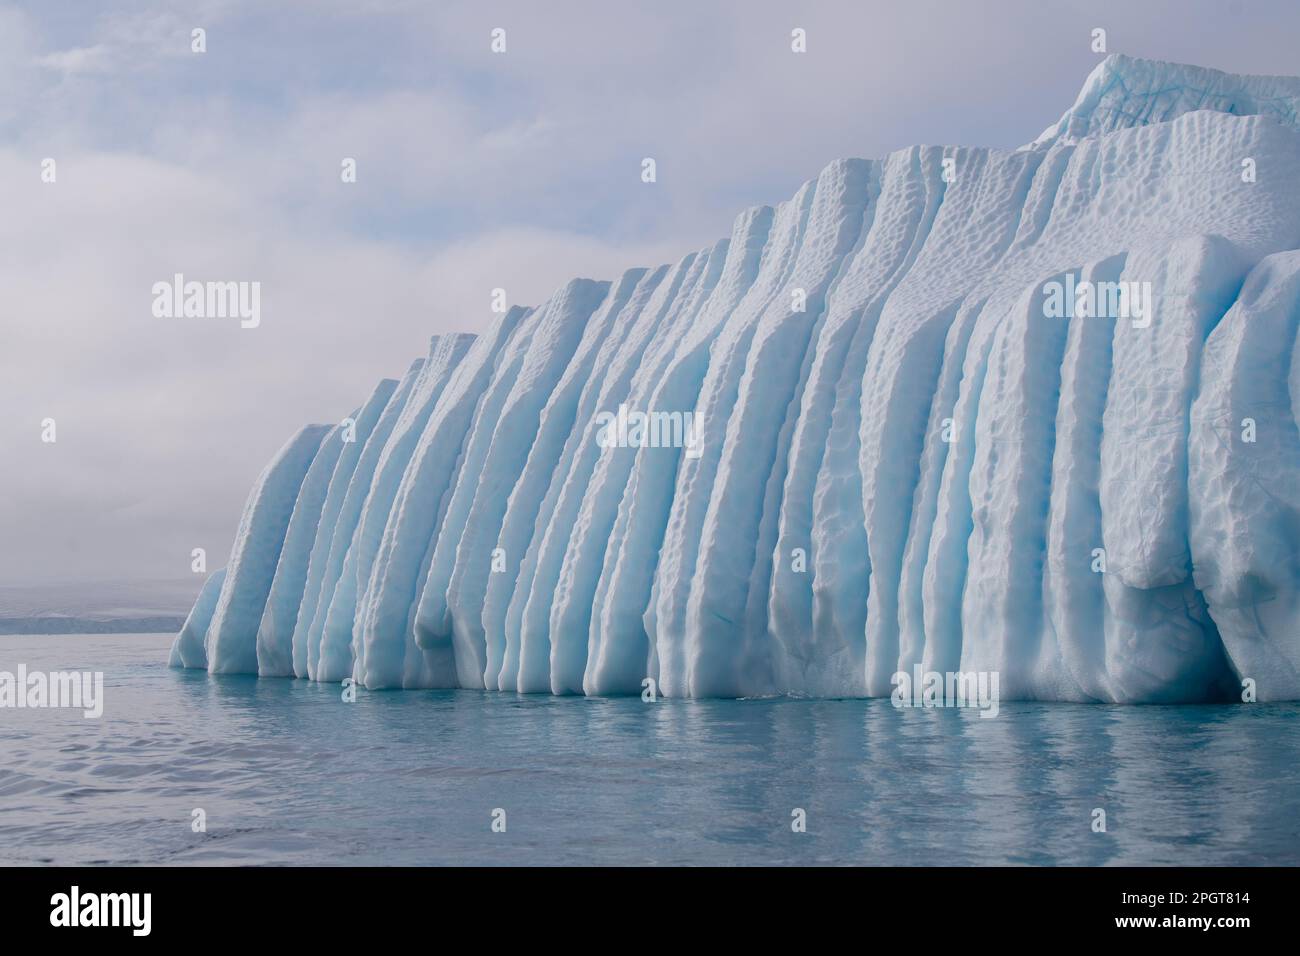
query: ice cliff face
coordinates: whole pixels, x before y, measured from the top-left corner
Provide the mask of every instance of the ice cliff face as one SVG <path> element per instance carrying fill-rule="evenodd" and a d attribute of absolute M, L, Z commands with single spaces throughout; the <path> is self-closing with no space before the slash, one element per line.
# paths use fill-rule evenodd
<path fill-rule="evenodd" d="M 915 146 L 882 159 L 836 161 L 786 203 L 743 212 L 729 238 L 658 269 L 632 270 L 613 283 L 574 280 L 539 308 L 511 310 L 482 336 L 440 336 L 400 382 L 385 381 L 344 426 L 304 428 L 268 466 L 251 494 L 229 565 L 206 586 L 173 649 L 173 665 L 359 683 L 369 688 L 450 687 L 597 694 L 640 692 L 647 677 L 667 696 L 889 695 L 895 671 L 998 671 L 1002 698 L 1134 702 L 1236 699 L 1248 679 L 1261 700 L 1300 699 L 1300 129 L 1300 82 L 1111 57 L 1099 66 L 1062 120 L 1020 151 Z M 655 430 L 626 425 L 651 412 Z"/>

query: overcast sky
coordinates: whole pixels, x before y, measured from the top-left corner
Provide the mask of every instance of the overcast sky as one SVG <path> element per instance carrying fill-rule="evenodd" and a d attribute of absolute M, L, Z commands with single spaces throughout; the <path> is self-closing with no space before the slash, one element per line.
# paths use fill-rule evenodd
<path fill-rule="evenodd" d="M 1014 147 L 1032 139 L 1067 108 L 1099 56 L 1090 50 L 1091 28 L 1105 27 L 1110 50 L 1243 72 L 1300 74 L 1300 3 L 1286 2 L 873 2 L 593 3 L 265 2 L 37 2 L 0 6 L 0 584 L 185 577 L 192 547 L 207 548 L 210 569 L 224 564 L 247 490 L 262 467 L 299 424 L 339 420 L 384 376 L 399 376 L 436 331 L 480 331 L 490 320 L 490 289 L 505 287 L 512 302 L 536 304 L 573 275 L 614 278 L 626 267 L 671 261 L 726 234 L 741 208 L 783 200 L 837 156 L 875 157 L 916 142 Z M 151 286 L 179 272 L 191 278 L 261 282 L 261 326 L 242 330 L 237 321 L 154 318 Z M 640 182 L 641 158 L 657 159 L 658 183 Z M 807 30 L 807 54 L 791 54 L 790 30 Z M 356 158 L 357 183 L 340 182 L 342 158 Z M 490 32 L 506 30 L 506 54 L 491 53 Z M 193 28 L 206 30 L 206 53 L 191 52 Z M 44 418 L 56 419 L 56 443 L 41 442 Z M 55 183 L 41 182 L 44 159 L 55 159 Z"/>

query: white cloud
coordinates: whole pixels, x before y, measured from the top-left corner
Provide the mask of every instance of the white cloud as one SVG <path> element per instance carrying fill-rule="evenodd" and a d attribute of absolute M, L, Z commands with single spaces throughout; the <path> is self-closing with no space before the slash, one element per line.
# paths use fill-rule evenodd
<path fill-rule="evenodd" d="M 50 575 L 87 578 L 123 573 L 162 577 L 186 572 L 190 548 L 201 546 L 223 561 L 248 487 L 269 457 L 302 422 L 340 419 L 361 401 L 380 377 L 398 375 L 438 331 L 481 330 L 490 319 L 489 290 L 504 285 L 513 301 L 535 305 L 577 272 L 612 278 L 631 265 L 664 260 L 673 244 L 625 247 L 588 237 L 532 227 L 502 229 L 427 251 L 332 231 L 301 233 L 293 216 L 191 170 L 136 156 L 74 153 L 61 157 L 56 185 L 40 183 L 35 158 L 0 150 L 0 182 L 25 181 L 0 224 L 0 245 L 14 253 L 0 261 L 6 402 L 0 437 L 8 457 L 0 483 L 0 522 L 8 546 L 0 551 L 0 578 L 11 581 Z M 261 282 L 262 325 L 245 331 L 235 321 L 153 318 L 150 286 L 178 271 L 192 278 Z M 57 420 L 57 444 L 42 444 L 40 423 L 48 416 Z"/>
<path fill-rule="evenodd" d="M 1069 103 L 1095 59 L 1086 46 L 1094 18 L 1125 24 L 1111 39 L 1128 51 L 1244 71 L 1298 73 L 1295 4 L 1265 4 L 1237 14 L 1214 5 L 1153 2 L 1136 12 L 1126 0 L 1049 9 L 1031 0 L 969 6 L 916 0 L 890 5 L 729 2 L 692 7 L 517 2 L 484 6 L 341 1 L 283 6 L 231 1 L 186 5 L 137 0 L 80 17 L 58 16 L 48 4 L 0 8 L 0 407 L 0 542 L 0 579 L 186 575 L 191 547 L 206 546 L 215 568 L 224 558 L 248 486 L 275 449 L 303 422 L 341 418 L 384 376 L 398 375 L 438 331 L 483 329 L 492 287 L 505 286 L 512 302 L 537 303 L 575 274 L 613 279 L 627 267 L 672 261 L 727 234 L 734 216 L 749 204 L 780 201 L 837 156 L 871 156 L 918 140 L 1015 145 L 1033 136 Z M 150 285 L 179 271 L 194 278 L 261 281 L 264 322 L 256 331 L 211 321 L 153 319 Z M 637 178 L 642 156 L 656 156 L 661 180 L 651 188 Z M 508 54 L 488 52 L 488 30 L 508 28 Z M 788 52 L 791 26 L 808 29 L 808 54 Z M 189 53 L 191 27 L 207 28 L 209 53 Z M 39 422 L 57 417 L 58 445 L 41 445 Z M 359 182 L 339 182 L 342 157 L 358 159 Z M 57 160 L 58 183 L 41 183 L 40 160 Z"/>
<path fill-rule="evenodd" d="M 39 66 L 65 74 L 77 74 L 105 72 L 112 68 L 114 61 L 111 49 L 102 43 L 93 46 L 77 48 L 46 54 L 35 59 Z"/>

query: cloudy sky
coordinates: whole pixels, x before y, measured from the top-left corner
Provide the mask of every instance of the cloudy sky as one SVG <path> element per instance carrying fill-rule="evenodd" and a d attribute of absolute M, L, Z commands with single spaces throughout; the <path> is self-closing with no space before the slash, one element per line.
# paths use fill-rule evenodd
<path fill-rule="evenodd" d="M 325 2 L 35 2 L 0 6 L 0 584 L 186 577 L 193 547 L 206 547 L 212 568 L 224 564 L 247 489 L 264 464 L 302 422 L 339 420 L 384 376 L 398 376 L 439 330 L 479 331 L 491 320 L 490 290 L 504 286 L 512 302 L 537 303 L 573 275 L 612 278 L 627 266 L 660 264 L 726 234 L 742 207 L 784 199 L 837 156 L 877 156 L 916 142 L 1016 146 L 1033 138 L 1068 106 L 1098 57 L 1089 47 L 1092 27 L 1105 27 L 1110 50 L 1243 72 L 1300 74 L 1300 5 L 1293 2 L 863 2 L 537 3 Z M 191 278 L 260 281 L 262 325 L 242 330 L 237 321 L 154 318 L 151 286 L 179 272 Z M 640 182 L 641 158 L 657 159 L 658 183 Z M 790 53 L 790 30 L 806 29 L 808 53 Z M 342 158 L 356 158 L 357 182 L 340 182 Z M 506 30 L 506 53 L 490 51 L 492 29 Z M 191 52 L 193 28 L 206 30 L 206 53 Z M 41 442 L 44 418 L 56 420 L 56 443 Z M 43 160 L 54 159 L 55 182 L 42 182 Z"/>

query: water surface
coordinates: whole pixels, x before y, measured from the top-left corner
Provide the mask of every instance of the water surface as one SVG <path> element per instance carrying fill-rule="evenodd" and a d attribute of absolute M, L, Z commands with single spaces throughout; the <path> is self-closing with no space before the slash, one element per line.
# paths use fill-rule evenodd
<path fill-rule="evenodd" d="M 169 670 L 164 664 L 171 635 L 0 636 L 0 670 L 101 670 L 105 680 L 105 714 L 97 722 L 67 710 L 0 709 L 0 863 L 161 864 L 292 863 L 337 864 L 1227 864 L 1300 863 L 1300 705 L 1135 707 L 1003 703 L 998 718 L 980 718 L 975 710 L 897 710 L 887 701 L 698 701 L 562 698 L 465 691 L 358 692 L 356 703 L 343 703 L 339 686 Z M 793 808 L 807 811 L 807 833 L 791 830 Z M 1107 813 L 1107 833 L 1092 833 L 1092 810 Z M 493 810 L 505 810 L 506 833 L 491 832 Z M 207 833 L 190 829 L 195 808 L 206 812 Z"/>

